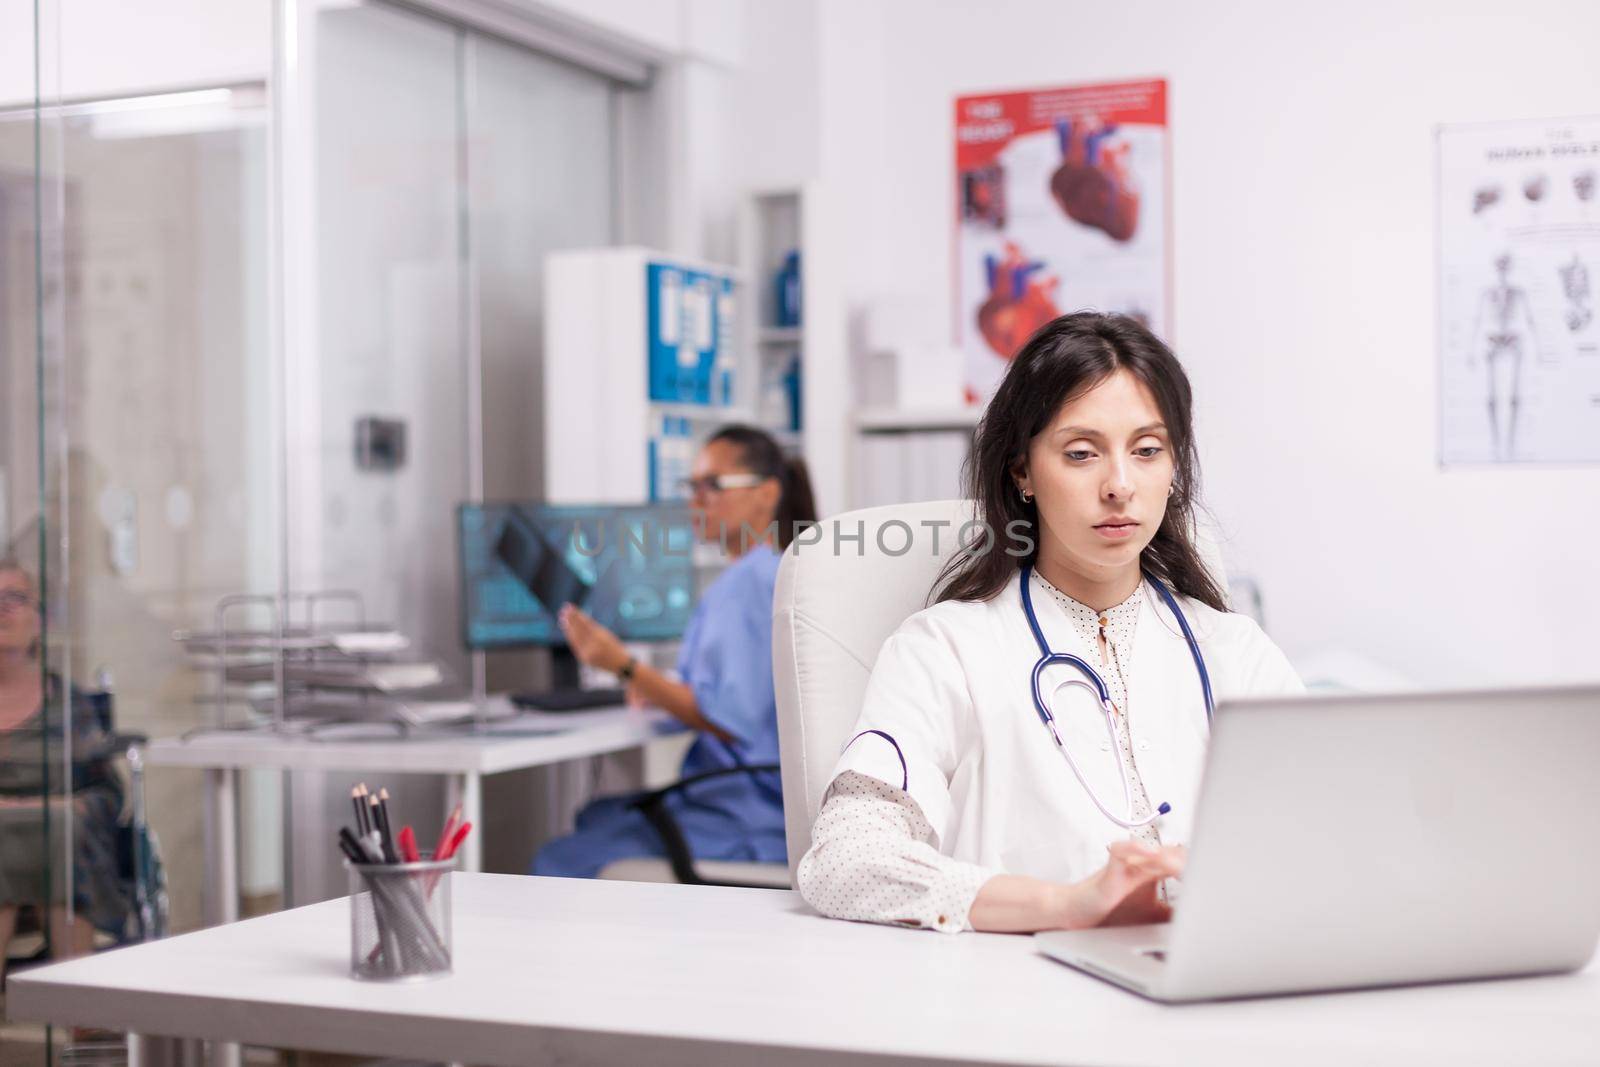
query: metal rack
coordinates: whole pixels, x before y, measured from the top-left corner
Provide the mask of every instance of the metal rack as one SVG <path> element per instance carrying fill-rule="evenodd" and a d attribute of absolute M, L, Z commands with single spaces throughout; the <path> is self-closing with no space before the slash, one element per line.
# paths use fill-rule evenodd
<path fill-rule="evenodd" d="M 211 721 L 187 734 L 214 731 L 264 731 L 312 736 L 325 727 L 358 722 L 392 724 L 403 732 L 440 721 L 440 707 L 457 712 L 449 718 L 462 718 L 475 714 L 471 701 L 431 702 L 425 700 L 450 682 L 437 662 L 412 656 L 408 639 L 391 628 L 369 624 L 362 595 L 350 590 L 321 590 L 282 597 L 271 594 L 232 594 L 218 599 L 212 631 L 178 631 L 173 635 L 199 667 L 214 671 Z M 337 624 L 321 621 L 318 610 L 338 601 L 351 605 L 353 620 Z M 248 607 L 264 612 L 270 623 L 264 628 L 238 627 L 237 616 Z M 229 722 L 229 707 L 243 702 L 251 711 L 244 722 Z"/>

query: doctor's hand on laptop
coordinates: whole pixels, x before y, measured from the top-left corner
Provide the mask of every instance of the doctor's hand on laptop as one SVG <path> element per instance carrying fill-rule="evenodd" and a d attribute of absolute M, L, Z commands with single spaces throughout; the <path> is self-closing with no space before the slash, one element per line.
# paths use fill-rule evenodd
<path fill-rule="evenodd" d="M 1084 929 L 1099 926 L 1138 925 L 1165 922 L 1172 916 L 1171 907 L 1161 898 L 1160 885 L 1163 879 L 1181 877 L 1187 854 L 1183 846 L 1150 847 L 1127 839 L 1109 844 L 1107 864 L 1085 880 L 1070 884 L 1047 882 L 1024 876 L 999 874 L 988 880 L 969 914 L 975 928 L 993 930 Z"/>
<path fill-rule="evenodd" d="M 1186 848 L 1180 845 L 1152 848 L 1135 841 L 1113 842 L 1108 848 L 1109 862 L 1095 874 L 1068 889 L 1083 891 L 1070 894 L 1067 928 L 1130 925 L 1164 922 L 1171 918 L 1172 909 L 1162 897 L 1160 886 L 1163 879 L 1181 877 L 1186 858 Z"/>

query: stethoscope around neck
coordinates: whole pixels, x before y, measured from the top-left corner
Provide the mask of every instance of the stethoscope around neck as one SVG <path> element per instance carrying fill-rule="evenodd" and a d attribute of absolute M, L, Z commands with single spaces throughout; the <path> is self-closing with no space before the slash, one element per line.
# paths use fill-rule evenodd
<path fill-rule="evenodd" d="M 1117 825 L 1131 830 L 1149 825 L 1172 810 L 1170 804 L 1161 802 L 1154 813 L 1142 819 L 1134 819 L 1132 789 L 1125 760 L 1122 755 L 1114 718 L 1115 712 L 1106 682 L 1087 660 L 1069 653 L 1053 652 L 1045 639 L 1033 606 L 1030 586 L 1031 564 L 1021 568 L 1020 585 L 1023 610 L 1041 654 L 1031 673 L 1031 689 L 1035 709 L 1076 778 L 1098 810 Z M 1083 677 L 1061 683 L 1086 689 L 1096 697 L 1114 750 L 1118 753 L 1117 763 L 1123 787 L 1125 816 L 1116 815 L 1100 799 L 1062 740 L 1048 701 L 1044 697 L 1041 686 L 1045 671 L 1056 664 L 1074 667 Z M 1209 677 L 1197 640 L 1172 594 L 1161 581 L 1146 574 L 1145 579 L 1156 589 L 1178 622 L 1194 662 L 1201 684 L 1208 726 L 1213 718 L 1214 704 Z"/>

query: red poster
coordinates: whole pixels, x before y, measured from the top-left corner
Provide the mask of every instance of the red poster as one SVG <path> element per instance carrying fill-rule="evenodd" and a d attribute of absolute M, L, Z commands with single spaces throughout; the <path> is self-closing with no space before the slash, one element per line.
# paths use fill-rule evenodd
<path fill-rule="evenodd" d="M 1038 327 L 1061 313 L 1089 309 L 1135 315 L 1166 337 L 1170 319 L 1167 88 L 1163 79 L 958 97 L 955 115 L 957 180 L 956 303 L 958 341 L 966 354 L 969 401 L 981 404 L 992 392 L 1014 353 Z"/>

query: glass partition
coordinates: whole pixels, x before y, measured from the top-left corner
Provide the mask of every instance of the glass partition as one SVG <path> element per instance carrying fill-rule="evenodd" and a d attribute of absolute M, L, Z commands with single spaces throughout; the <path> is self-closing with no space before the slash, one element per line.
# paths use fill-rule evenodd
<path fill-rule="evenodd" d="M 91 880 L 77 877 L 67 860 L 103 840 L 105 804 L 114 794 L 99 777 L 76 792 L 74 753 L 67 740 L 88 721 L 62 681 L 70 658 L 68 596 L 62 550 L 65 543 L 65 470 L 59 435 L 64 396 L 62 325 L 65 290 L 61 235 L 60 120 L 48 106 L 55 98 L 55 72 L 47 60 L 54 11 L 35 3 L 19 22 L 16 11 L 7 13 L 5 28 L 12 40 L 27 37 L 23 70 L 7 65 L 5 126 L 16 131 L 0 152 L 0 962 L 8 970 L 38 960 L 77 954 L 89 948 L 94 910 Z M 0 1048 L 21 1063 L 51 1063 L 51 1030 L 11 1023 L 0 1008 Z"/>
<path fill-rule="evenodd" d="M 189 667 L 174 633 L 210 627 L 219 597 L 243 591 L 273 592 L 278 521 L 271 479 L 275 433 L 268 405 L 265 288 L 265 96 L 260 86 L 246 86 L 68 104 L 55 109 L 59 198 L 58 345 L 46 365 L 44 455 L 61 533 L 53 596 L 62 653 L 50 672 L 83 700 L 93 698 L 106 732 L 155 736 L 180 734 L 203 721 L 206 678 Z M 199 923 L 199 825 L 193 772 L 163 771 L 145 783 L 148 821 L 160 828 L 177 927 Z M 0 120 L 0 159 L 10 165 L 27 150 L 28 122 Z M 109 935 L 113 917 L 105 912 L 97 922 Z"/>
<path fill-rule="evenodd" d="M 456 590 L 454 507 L 465 500 L 536 498 L 543 488 L 541 426 L 543 259 L 551 250 L 608 245 L 614 230 L 613 86 L 607 79 L 470 30 L 379 4 L 323 11 L 318 17 L 317 166 L 320 460 L 314 477 L 321 497 L 295 503 L 319 508 L 321 583 L 350 586 L 362 593 L 369 617 L 396 625 L 458 680 L 470 680 Z M 388 467 L 364 462 L 353 446 L 370 418 L 397 424 L 404 439 L 404 457 Z"/>
<path fill-rule="evenodd" d="M 58 0 L 0 7 L 0 943 L 9 955 L 46 958 L 201 925 L 206 874 L 201 772 L 131 760 L 140 739 L 177 738 L 215 722 L 219 700 L 235 721 L 276 703 L 274 684 L 218 686 L 216 669 L 177 637 L 218 628 L 220 604 L 243 595 L 263 602 L 228 616 L 230 627 L 266 628 L 292 564 L 296 595 L 335 587 L 360 594 L 366 619 L 394 625 L 462 687 L 479 678 L 462 647 L 452 515 L 458 502 L 487 497 L 536 497 L 542 487 L 542 263 L 550 250 L 610 244 L 616 232 L 618 88 L 605 78 L 465 28 L 382 3 L 316 6 L 277 0 L 267 10 L 314 10 L 315 63 L 288 92 L 268 91 L 276 53 L 267 20 L 222 28 L 258 68 L 248 79 L 209 83 L 174 74 L 157 48 L 118 68 L 119 87 L 64 91 L 53 57 L 78 55 L 77 72 L 100 73 L 59 31 Z M 241 887 L 269 907 L 281 891 L 284 805 L 276 771 L 240 776 Z M 317 278 L 305 353 L 287 336 L 274 302 L 275 262 Z M 283 170 L 302 166 L 314 224 L 309 245 L 282 251 Z M 273 105 L 299 94 L 315 137 L 276 143 Z M 503 684 L 538 679 L 537 653 L 497 653 Z"/>

